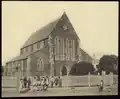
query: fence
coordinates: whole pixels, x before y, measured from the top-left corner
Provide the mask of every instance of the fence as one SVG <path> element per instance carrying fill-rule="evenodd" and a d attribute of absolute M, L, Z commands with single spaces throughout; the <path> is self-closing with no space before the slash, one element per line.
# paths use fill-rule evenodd
<path fill-rule="evenodd" d="M 89 75 L 91 74 L 84 76 L 70 76 L 62 77 L 63 85 L 64 86 L 95 86 L 101 83 L 99 82 L 102 80 L 103 80 L 105 85 L 110 85 L 118 83 L 118 76 L 116 75 L 111 74 L 109 75 L 101 75 L 103 76 L 97 75 Z"/>
<path fill-rule="evenodd" d="M 116 75 L 111 76 L 113 75 L 106 75 L 102 76 L 98 75 L 87 75 L 85 76 L 63 76 L 61 77 L 62 81 L 62 84 L 64 87 L 69 86 L 95 86 L 99 84 L 100 84 L 100 80 L 104 80 L 104 84 L 107 85 L 111 85 L 115 83 L 118 83 L 118 76 Z M 2 77 L 2 87 L 5 87 L 3 88 L 7 87 L 11 88 L 16 87 L 16 82 L 17 84 L 16 79 L 16 77 Z"/>
<path fill-rule="evenodd" d="M 16 77 L 10 77 L 2 76 L 2 87 L 7 88 L 5 87 L 10 88 L 16 87 L 17 83 L 16 85 Z"/>

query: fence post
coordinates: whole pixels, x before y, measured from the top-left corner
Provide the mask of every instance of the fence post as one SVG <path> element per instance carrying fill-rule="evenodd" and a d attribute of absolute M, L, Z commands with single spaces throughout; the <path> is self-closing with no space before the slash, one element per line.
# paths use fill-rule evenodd
<path fill-rule="evenodd" d="M 112 87 L 113 83 L 113 73 L 111 72 L 110 74 L 111 78 L 110 76 L 111 80 L 110 79 L 111 83 L 110 84 Z"/>
<path fill-rule="evenodd" d="M 102 80 L 105 81 L 105 71 L 102 71 Z"/>
<path fill-rule="evenodd" d="M 19 91 L 20 83 L 19 79 L 20 81 L 20 77 L 19 72 L 19 71 L 15 73 L 17 73 L 16 78 L 17 76 L 16 81 L 17 79 L 17 84 L 16 87 L 18 93 Z"/>
<path fill-rule="evenodd" d="M 90 71 L 88 74 L 88 85 L 90 88 Z"/>
<path fill-rule="evenodd" d="M 98 77 L 100 75 L 99 71 L 98 73 Z"/>

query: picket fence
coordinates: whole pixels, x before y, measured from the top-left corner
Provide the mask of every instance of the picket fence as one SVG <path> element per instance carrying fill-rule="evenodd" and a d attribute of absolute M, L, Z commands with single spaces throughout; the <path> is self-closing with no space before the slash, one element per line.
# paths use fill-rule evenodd
<path fill-rule="evenodd" d="M 90 86 L 88 87 L 93 86 L 95 86 L 101 83 L 99 82 L 102 80 L 103 80 L 105 85 L 112 85 L 114 83 L 118 83 L 118 76 L 116 75 L 106 75 L 102 76 L 98 75 L 87 75 L 83 76 L 61 76 L 62 81 L 62 85 L 63 87 L 74 86 L 84 86 L 82 87 L 86 86 Z M 17 84 L 16 85 L 17 80 L 16 82 L 16 77 L 7 77 L 3 76 L 2 79 L 2 87 L 5 87 L 3 88 L 7 87 L 11 88 L 15 88 Z"/>

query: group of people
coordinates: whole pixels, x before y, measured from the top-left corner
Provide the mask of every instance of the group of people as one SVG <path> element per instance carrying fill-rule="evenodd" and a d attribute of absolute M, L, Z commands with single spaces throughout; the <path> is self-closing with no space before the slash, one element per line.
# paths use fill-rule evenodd
<path fill-rule="evenodd" d="M 26 88 L 30 88 L 31 82 L 31 78 L 23 77 L 25 78 L 21 78 L 20 81 L 20 87 L 21 89 Z"/>
<path fill-rule="evenodd" d="M 55 85 L 55 87 L 59 86 L 57 87 L 62 87 L 62 81 L 60 77 L 52 77 L 54 76 L 50 77 L 44 77 L 37 76 L 33 77 L 25 77 L 20 79 L 20 83 L 21 81 L 20 86 L 21 89 L 26 88 L 30 90 L 37 91 L 47 91 L 47 90 L 50 86 L 52 89 Z M 99 86 L 98 85 L 99 91 L 103 91 L 103 88 L 104 84 L 103 80 L 101 80 Z"/>
<path fill-rule="evenodd" d="M 48 87 L 54 88 L 53 87 L 55 86 L 62 87 L 62 81 L 60 77 L 52 77 L 54 76 L 50 77 L 44 77 L 36 76 L 34 77 L 25 77 L 22 79 L 20 79 L 21 83 L 20 82 L 21 89 L 24 88 L 29 88 L 30 90 L 37 91 L 47 91 Z"/>

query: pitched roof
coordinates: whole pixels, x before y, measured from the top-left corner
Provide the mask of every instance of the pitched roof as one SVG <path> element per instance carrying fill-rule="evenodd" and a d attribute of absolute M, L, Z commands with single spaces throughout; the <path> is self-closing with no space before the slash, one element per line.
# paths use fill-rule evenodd
<path fill-rule="evenodd" d="M 39 51 L 43 57 L 44 54 L 44 56 L 48 55 L 48 52 L 46 48 L 42 48 L 42 49 L 34 51 L 29 53 L 25 53 L 21 55 L 17 56 L 11 60 L 7 62 L 7 63 L 19 60 L 26 59 L 27 57 L 28 56 L 33 54 Z"/>
<path fill-rule="evenodd" d="M 81 54 L 86 56 L 86 55 L 90 58 L 92 59 L 92 57 L 85 51 L 81 48 L 78 49 L 82 52 Z"/>
<path fill-rule="evenodd" d="M 47 38 L 54 28 L 58 22 L 60 18 L 59 16 L 59 18 L 49 23 L 35 32 L 35 33 L 32 34 L 24 44 L 22 47 L 23 48 L 34 43 L 44 39 Z"/>

